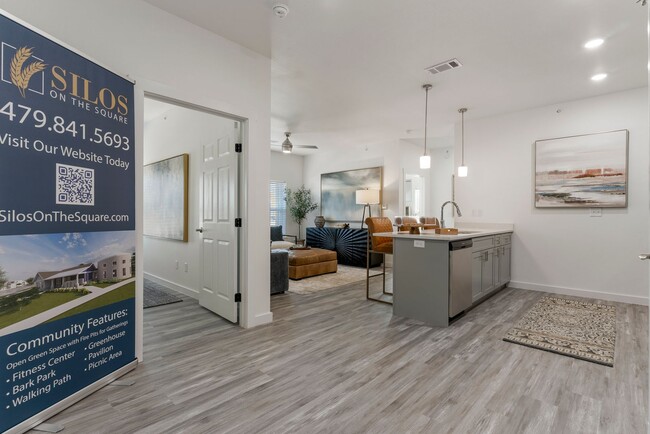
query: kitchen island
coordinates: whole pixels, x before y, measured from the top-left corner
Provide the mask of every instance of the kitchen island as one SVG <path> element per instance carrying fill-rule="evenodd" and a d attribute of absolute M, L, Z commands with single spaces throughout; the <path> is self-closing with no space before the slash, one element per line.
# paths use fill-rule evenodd
<path fill-rule="evenodd" d="M 466 310 L 484 300 L 507 285 L 510 279 L 510 256 L 513 225 L 503 224 L 459 226 L 459 235 L 440 235 L 426 229 L 420 234 L 412 234 L 405 232 L 379 233 L 374 236 L 393 237 L 393 313 L 397 316 L 419 320 L 431 326 L 448 326 L 451 319 L 462 314 Z"/>

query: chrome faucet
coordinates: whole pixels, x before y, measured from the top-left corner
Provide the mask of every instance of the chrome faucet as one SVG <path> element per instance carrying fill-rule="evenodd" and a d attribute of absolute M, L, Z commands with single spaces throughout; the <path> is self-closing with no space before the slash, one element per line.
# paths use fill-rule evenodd
<path fill-rule="evenodd" d="M 440 222 L 441 228 L 445 228 L 444 213 L 444 208 L 446 205 L 451 203 L 454 206 L 459 217 L 463 216 L 462 215 L 461 211 L 457 204 L 453 201 L 448 201 L 444 203 L 443 204 L 441 208 L 441 215 Z"/>

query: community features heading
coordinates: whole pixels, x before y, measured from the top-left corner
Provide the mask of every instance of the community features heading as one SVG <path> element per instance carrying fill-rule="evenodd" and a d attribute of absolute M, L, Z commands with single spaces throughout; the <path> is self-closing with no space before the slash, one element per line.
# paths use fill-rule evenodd
<path fill-rule="evenodd" d="M 64 329 L 51 333 L 23 342 L 13 342 L 7 346 L 6 353 L 9 356 L 18 356 L 25 352 L 47 345 L 72 336 L 81 336 L 84 332 L 88 333 L 92 329 L 103 326 L 105 324 L 128 317 L 128 309 L 123 309 L 116 312 L 105 314 L 100 317 L 89 317 L 85 322 L 72 324 Z M 106 331 L 111 331 L 112 328 L 118 328 L 124 325 L 119 323 L 108 327 Z"/>

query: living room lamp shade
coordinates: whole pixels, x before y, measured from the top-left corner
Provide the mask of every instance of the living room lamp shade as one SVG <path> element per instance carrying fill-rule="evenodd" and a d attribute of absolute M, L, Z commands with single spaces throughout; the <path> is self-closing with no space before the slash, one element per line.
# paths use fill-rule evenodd
<path fill-rule="evenodd" d="M 458 177 L 468 177 L 468 168 L 464 162 L 464 115 L 468 108 L 461 108 L 457 111 L 461 114 L 461 164 L 458 168 Z"/>
<path fill-rule="evenodd" d="M 368 216 L 372 218 L 370 204 L 380 204 L 380 191 L 373 189 L 361 189 L 356 191 L 356 204 L 364 205 L 361 223 L 361 228 L 365 227 L 364 226 L 365 218 L 365 213 L 367 207 L 368 209 Z"/>
<path fill-rule="evenodd" d="M 425 89 L 425 117 L 424 140 L 424 152 L 420 159 L 420 169 L 429 169 L 431 166 L 431 157 L 427 153 L 427 137 L 428 115 L 428 93 L 432 86 L 431 84 L 425 84 L 421 87 Z"/>
<path fill-rule="evenodd" d="M 356 191 L 356 204 L 363 205 L 380 204 L 379 195 L 379 190 L 369 189 L 361 189 Z"/>

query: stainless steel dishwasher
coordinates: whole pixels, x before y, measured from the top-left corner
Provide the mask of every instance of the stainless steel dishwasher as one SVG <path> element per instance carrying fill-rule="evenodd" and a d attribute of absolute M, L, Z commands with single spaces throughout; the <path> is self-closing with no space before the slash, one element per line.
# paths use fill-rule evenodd
<path fill-rule="evenodd" d="M 472 249 L 473 243 L 472 239 L 449 242 L 449 318 L 454 317 L 472 305 Z"/>

